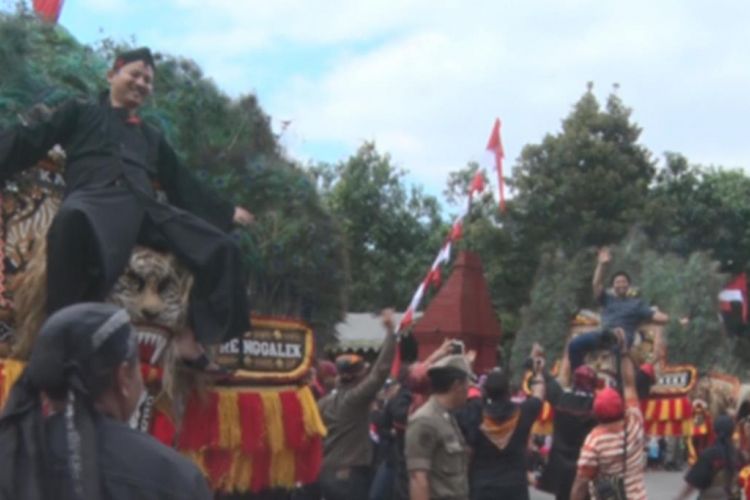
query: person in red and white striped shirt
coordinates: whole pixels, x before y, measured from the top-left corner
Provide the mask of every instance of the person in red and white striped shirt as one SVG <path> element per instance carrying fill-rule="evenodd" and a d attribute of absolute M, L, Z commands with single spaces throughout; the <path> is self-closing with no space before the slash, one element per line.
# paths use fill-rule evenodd
<path fill-rule="evenodd" d="M 644 479 L 645 464 L 644 455 L 644 419 L 639 407 L 635 384 L 635 367 L 629 356 L 623 356 L 621 363 L 625 401 L 616 390 L 607 387 L 598 393 L 594 402 L 593 411 L 599 423 L 589 434 L 585 440 L 579 457 L 577 474 L 571 492 L 571 500 L 585 500 L 588 486 L 592 498 L 597 499 L 591 482 L 599 476 L 619 476 L 624 478 L 627 500 L 643 500 L 647 498 Z M 621 341 L 621 348 L 624 344 L 624 336 L 621 331 L 617 333 Z M 625 446 L 625 435 L 628 441 Z"/>

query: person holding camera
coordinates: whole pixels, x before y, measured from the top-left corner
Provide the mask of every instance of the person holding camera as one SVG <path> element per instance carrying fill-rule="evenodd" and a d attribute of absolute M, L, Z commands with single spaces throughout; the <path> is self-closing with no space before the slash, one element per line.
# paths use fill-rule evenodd
<path fill-rule="evenodd" d="M 472 424 L 466 439 L 473 451 L 472 472 L 470 482 L 471 500 L 492 500 L 500 498 L 511 500 L 527 500 L 529 496 L 526 468 L 526 451 L 532 426 L 542 409 L 545 396 L 544 359 L 539 346 L 535 345 L 529 362 L 534 374 L 530 382 L 531 396 L 519 404 L 511 401 L 510 373 L 504 369 L 496 368 L 488 374 L 483 387 L 483 397 L 477 411 L 470 417 Z"/>
<path fill-rule="evenodd" d="M 643 500 L 647 498 L 644 478 L 645 468 L 644 449 L 645 443 L 644 420 L 640 407 L 635 384 L 636 372 L 634 363 L 628 354 L 618 355 L 619 366 L 618 370 L 622 377 L 623 394 L 610 386 L 597 393 L 593 405 L 593 412 L 599 424 L 588 434 L 583 444 L 578 461 L 576 475 L 571 492 L 570 500 L 585 500 L 588 491 L 593 499 L 612 499 Z M 614 333 L 618 341 L 620 354 L 624 352 L 626 335 L 622 329 L 616 329 Z"/>

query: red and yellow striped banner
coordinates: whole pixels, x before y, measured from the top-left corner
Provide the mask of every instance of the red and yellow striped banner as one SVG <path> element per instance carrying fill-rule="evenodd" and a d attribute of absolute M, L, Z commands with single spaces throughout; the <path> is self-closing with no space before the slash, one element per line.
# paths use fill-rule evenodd
<path fill-rule="evenodd" d="M 663 398 L 651 398 L 641 401 L 641 408 L 643 413 L 646 433 L 651 436 L 677 436 L 690 435 L 692 431 L 692 406 L 690 400 L 684 396 L 679 397 Z"/>
<path fill-rule="evenodd" d="M 317 479 L 322 461 L 322 438 L 327 434 L 311 391 L 307 386 L 279 388 L 226 388 L 214 389 L 205 394 L 195 394 L 188 401 L 181 431 L 177 441 L 177 448 L 196 463 L 208 479 L 214 491 L 229 493 L 258 492 L 274 488 L 290 489 L 299 484 L 309 484 Z M 168 445 L 175 441 L 175 430 L 168 416 L 157 412 L 152 428 L 152 434 Z"/>

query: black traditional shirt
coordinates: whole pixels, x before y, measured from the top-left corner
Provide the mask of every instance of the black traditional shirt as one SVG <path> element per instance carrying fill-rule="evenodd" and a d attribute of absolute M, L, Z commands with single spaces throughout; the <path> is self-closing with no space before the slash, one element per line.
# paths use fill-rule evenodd
<path fill-rule="evenodd" d="M 121 179 L 126 181 L 135 193 L 149 197 L 154 196 L 153 183 L 157 182 L 166 193 L 169 203 L 202 217 L 225 231 L 232 226 L 233 206 L 220 199 L 196 179 L 182 164 L 161 133 L 149 125 L 141 123 L 129 123 L 125 109 L 110 107 L 106 94 L 100 103 L 71 100 L 59 108 L 48 120 L 29 126 L 19 126 L 0 133 L 0 180 L 6 180 L 14 174 L 33 165 L 46 156 L 55 143 L 61 145 L 66 154 L 65 180 L 67 194 L 80 189 L 103 188 Z"/>
<path fill-rule="evenodd" d="M 101 498 L 111 500 L 210 500 L 212 495 L 205 480 L 195 465 L 177 452 L 165 446 L 149 435 L 135 430 L 122 423 L 106 417 L 99 417 L 95 419 L 98 450 L 97 458 L 101 487 Z M 46 426 L 52 473 L 48 480 L 55 491 L 59 492 L 59 500 L 75 499 L 69 474 L 68 451 L 64 418 L 61 414 L 49 418 Z"/>

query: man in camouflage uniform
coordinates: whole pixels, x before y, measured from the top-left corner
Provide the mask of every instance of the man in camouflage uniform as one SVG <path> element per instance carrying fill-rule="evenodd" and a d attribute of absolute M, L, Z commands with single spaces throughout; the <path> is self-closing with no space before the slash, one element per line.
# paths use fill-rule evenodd
<path fill-rule="evenodd" d="M 410 418 L 406 433 L 405 453 L 410 479 L 410 492 L 411 500 L 469 500 L 468 467 L 468 448 L 452 412 L 465 404 L 467 396 L 470 368 L 463 355 L 453 355 L 444 358 L 429 369 L 428 374 L 433 390 L 430 399 Z"/>

